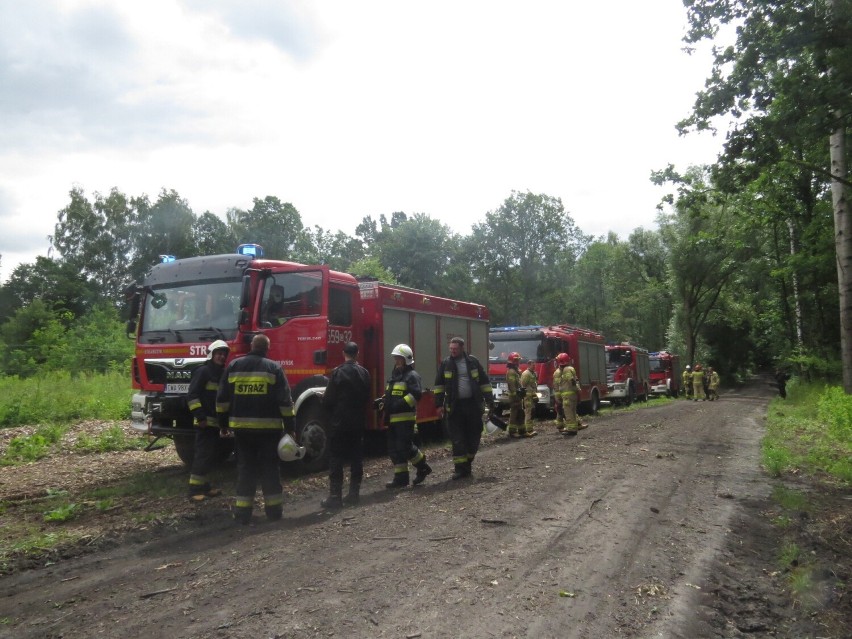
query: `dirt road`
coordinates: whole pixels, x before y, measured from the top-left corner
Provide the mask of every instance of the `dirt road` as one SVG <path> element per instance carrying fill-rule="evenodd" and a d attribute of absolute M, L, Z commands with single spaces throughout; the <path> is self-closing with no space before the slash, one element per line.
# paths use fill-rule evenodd
<path fill-rule="evenodd" d="M 451 465 L 446 457 L 435 462 L 435 473 L 420 487 L 392 493 L 384 490 L 385 472 L 374 474 L 365 482 L 362 506 L 331 515 L 318 509 L 322 491 L 313 489 L 287 503 L 282 522 L 267 523 L 257 511 L 251 527 L 234 526 L 222 506 L 204 504 L 196 520 L 147 540 L 128 541 L 113 548 L 0 579 L 0 636 L 5 637 L 464 637 L 706 637 L 775 636 L 784 619 L 783 602 L 771 603 L 759 551 L 741 553 L 742 546 L 759 549 L 761 540 L 753 537 L 755 510 L 769 494 L 769 482 L 759 471 L 759 440 L 770 387 L 757 384 L 712 402 L 677 401 L 596 418 L 575 438 L 558 435 L 551 421 L 533 440 L 509 440 L 501 437 L 484 447 L 476 461 L 473 481 L 450 481 Z M 718 595 L 722 578 L 740 595 L 721 608 Z"/>

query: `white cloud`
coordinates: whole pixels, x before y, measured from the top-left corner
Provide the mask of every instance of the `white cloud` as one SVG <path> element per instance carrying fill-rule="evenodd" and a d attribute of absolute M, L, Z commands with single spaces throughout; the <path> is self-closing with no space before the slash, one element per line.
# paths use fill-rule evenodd
<path fill-rule="evenodd" d="M 686 115 L 710 68 L 707 57 L 691 59 L 679 50 L 686 17 L 680 0 L 616 1 L 605 4 L 439 0 L 423 5 L 390 1 L 245 2 L 156 0 L 139 4 L 109 0 L 34 0 L 22 3 L 0 0 L 0 115 L 7 123 L 0 132 L 0 217 L 7 232 L 0 239 L 2 278 L 18 263 L 46 253 L 49 235 L 73 185 L 104 193 L 114 186 L 129 195 L 156 194 L 163 188 L 176 189 L 199 214 L 207 209 L 221 215 L 230 207 L 250 207 L 252 198 L 275 195 L 296 205 L 306 224 L 351 233 L 364 215 L 423 212 L 464 234 L 516 189 L 558 196 L 583 231 L 601 236 L 611 229 L 624 236 L 638 226 L 653 227 L 660 191 L 647 182 L 652 169 L 713 161 L 720 140 L 677 136 L 673 125 Z"/>

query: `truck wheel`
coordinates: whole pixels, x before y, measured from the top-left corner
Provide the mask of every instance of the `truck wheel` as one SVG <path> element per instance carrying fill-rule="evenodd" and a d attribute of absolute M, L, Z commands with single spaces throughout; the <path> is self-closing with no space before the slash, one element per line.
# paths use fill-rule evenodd
<path fill-rule="evenodd" d="M 305 447 L 306 451 L 305 457 L 302 461 L 303 468 L 309 472 L 318 472 L 328 467 L 328 445 L 325 416 L 321 406 L 315 402 L 307 406 L 303 407 L 296 416 L 296 425 L 299 444 Z"/>
<path fill-rule="evenodd" d="M 593 389 L 591 394 L 591 398 L 588 404 L 589 408 L 588 410 L 589 414 L 593 415 L 597 415 L 599 411 L 600 407 L 600 398 L 597 389 Z"/>
<path fill-rule="evenodd" d="M 649 398 L 649 392 L 648 385 L 644 383 L 643 387 L 643 391 L 644 391 L 640 398 L 641 402 L 647 402 Z"/>
<path fill-rule="evenodd" d="M 187 467 L 191 467 L 194 458 L 195 438 L 194 436 L 184 435 L 175 435 L 173 439 L 178 456 Z"/>

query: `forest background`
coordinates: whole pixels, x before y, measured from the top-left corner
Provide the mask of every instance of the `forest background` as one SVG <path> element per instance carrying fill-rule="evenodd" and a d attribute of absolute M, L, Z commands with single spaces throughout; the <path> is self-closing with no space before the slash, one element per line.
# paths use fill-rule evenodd
<path fill-rule="evenodd" d="M 814 0 L 794 2 L 685 0 L 690 26 L 686 45 L 716 37 L 719 27 L 733 23 L 737 29 L 736 45 L 717 48 L 713 70 L 690 115 L 677 125 L 683 133 L 712 128 L 718 115 L 736 118 L 717 164 L 678 171 L 670 165 L 648 177 L 671 192 L 660 203 L 657 229 L 638 228 L 624 241 L 614 234 L 594 238 L 580 230 L 560 200 L 547 194 L 513 191 L 464 236 L 424 213 L 393 212 L 363 217 L 353 236 L 319 227 L 306 228 L 296 207 L 274 195 L 255 198 L 251 210 L 232 208 L 223 219 L 207 211 L 197 215 L 175 189 L 165 188 L 156 196 L 125 194 L 119 189 L 87 195 L 82 185 L 71 189 L 67 205 L 59 213 L 47 256 L 17 267 L 0 289 L 0 377 L 52 379 L 62 375 L 118 374 L 127 376 L 134 343 L 124 333 L 124 286 L 144 275 L 163 253 L 180 257 L 231 252 L 242 242 L 260 242 L 269 258 L 316 264 L 489 306 L 493 325 L 569 323 L 601 331 L 610 342 L 628 341 L 651 350 L 672 349 L 687 361 L 711 364 L 728 381 L 758 369 L 788 366 L 799 374 L 837 380 L 846 376 L 852 310 L 852 230 L 848 208 L 848 132 L 852 115 L 852 10 L 849 2 Z"/>

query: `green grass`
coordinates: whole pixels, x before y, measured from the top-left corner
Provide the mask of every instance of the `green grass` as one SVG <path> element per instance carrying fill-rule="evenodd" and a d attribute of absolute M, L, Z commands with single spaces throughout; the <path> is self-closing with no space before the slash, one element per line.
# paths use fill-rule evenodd
<path fill-rule="evenodd" d="M 762 445 L 762 462 L 768 473 L 778 477 L 791 472 L 802 472 L 813 475 L 826 474 L 843 483 L 852 484 L 852 396 L 845 394 L 839 387 L 814 384 L 790 383 L 786 401 L 779 398 L 771 401 L 767 415 L 767 430 Z"/>
<path fill-rule="evenodd" d="M 48 375 L 21 379 L 16 376 L 0 377 L 0 428 L 34 424 L 55 423 L 69 423 L 75 421 L 89 419 L 120 420 L 127 419 L 130 414 L 131 391 L 129 374 L 117 371 L 107 373 L 72 375 L 66 372 L 55 372 Z"/>
<path fill-rule="evenodd" d="M 58 444 L 67 430 L 67 426 L 53 424 L 41 426 L 31 435 L 15 437 L 10 442 L 6 451 L 0 459 L 0 465 L 11 465 L 19 463 L 31 462 L 46 457 Z"/>
<path fill-rule="evenodd" d="M 777 486 L 773 488 L 772 499 L 787 510 L 800 511 L 807 511 L 809 503 L 807 496 L 800 492 L 788 489 L 782 486 Z"/>
<path fill-rule="evenodd" d="M 98 453 L 140 449 L 145 447 L 146 443 L 143 439 L 137 436 L 133 437 L 128 437 L 123 428 L 119 425 L 115 425 L 93 437 L 86 434 L 81 434 L 75 445 L 75 449 L 81 452 Z"/>

